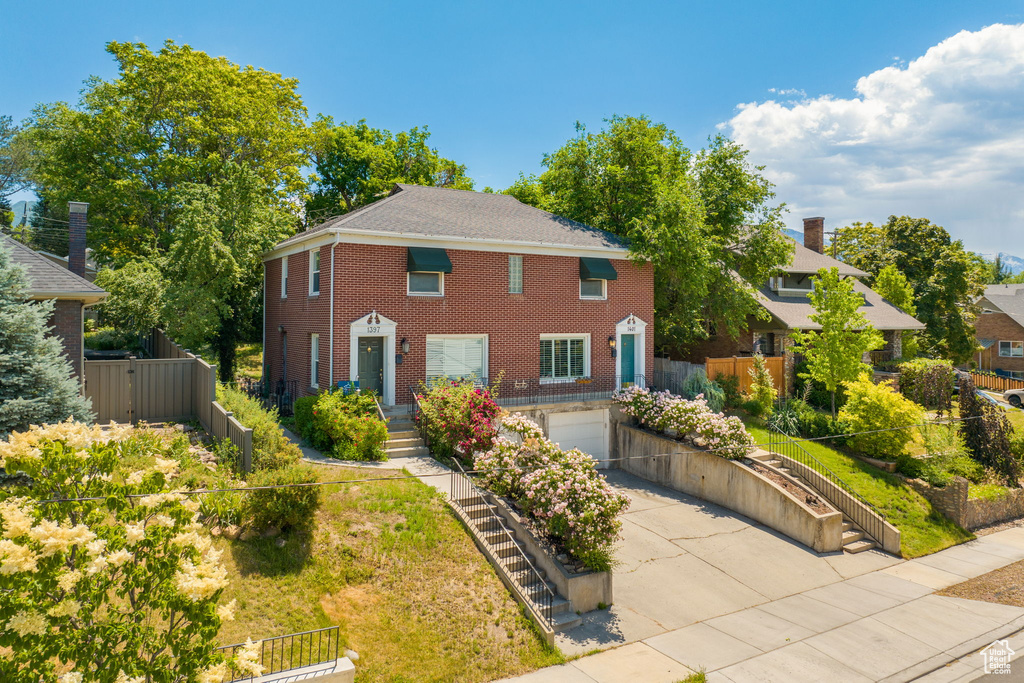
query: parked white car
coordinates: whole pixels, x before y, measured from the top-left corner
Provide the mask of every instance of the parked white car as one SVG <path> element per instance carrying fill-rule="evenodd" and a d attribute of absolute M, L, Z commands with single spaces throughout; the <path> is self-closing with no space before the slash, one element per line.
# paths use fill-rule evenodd
<path fill-rule="evenodd" d="M 1003 393 L 1003 398 L 1012 406 L 1020 409 L 1024 400 L 1024 389 L 1012 389 Z"/>

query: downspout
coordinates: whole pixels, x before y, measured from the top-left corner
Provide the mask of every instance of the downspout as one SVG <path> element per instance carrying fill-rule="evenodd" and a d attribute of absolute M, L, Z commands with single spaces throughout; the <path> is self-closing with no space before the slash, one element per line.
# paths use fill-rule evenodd
<path fill-rule="evenodd" d="M 266 307 L 267 303 L 267 264 L 264 260 L 264 280 L 263 303 L 263 326 L 262 335 L 261 374 L 261 380 L 266 383 L 266 387 L 269 387 L 270 379 L 267 370 L 268 365 L 267 360 L 267 334 L 266 336 L 267 327 L 266 323 L 267 313 Z"/>
<path fill-rule="evenodd" d="M 329 311 L 329 387 L 333 388 L 334 384 L 333 373 L 335 361 L 334 350 L 335 298 L 335 250 L 340 241 L 340 235 L 336 233 L 334 243 L 331 247 L 331 287 Z"/>

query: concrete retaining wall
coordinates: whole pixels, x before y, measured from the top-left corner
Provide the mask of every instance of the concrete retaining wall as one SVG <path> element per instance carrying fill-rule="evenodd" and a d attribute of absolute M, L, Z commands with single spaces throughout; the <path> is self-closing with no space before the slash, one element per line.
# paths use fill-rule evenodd
<path fill-rule="evenodd" d="M 495 505 L 518 541 L 523 544 L 528 554 L 532 556 L 537 567 L 544 570 L 549 581 L 555 584 L 560 595 L 572 603 L 572 607 L 575 611 L 583 613 L 598 609 L 600 604 L 607 606 L 613 604 L 612 572 L 588 572 L 577 574 L 570 574 L 556 559 L 552 558 L 524 524 L 519 516 L 505 504 L 503 500 L 488 493 L 489 502 Z"/>
<path fill-rule="evenodd" d="M 698 450 L 677 441 L 661 437 L 620 423 L 618 427 L 618 454 L 625 459 L 619 463 L 621 469 L 653 482 L 722 506 L 751 518 L 819 552 L 839 551 L 842 547 L 842 515 L 838 512 L 819 514 L 777 486 L 770 480 L 740 463 Z"/>

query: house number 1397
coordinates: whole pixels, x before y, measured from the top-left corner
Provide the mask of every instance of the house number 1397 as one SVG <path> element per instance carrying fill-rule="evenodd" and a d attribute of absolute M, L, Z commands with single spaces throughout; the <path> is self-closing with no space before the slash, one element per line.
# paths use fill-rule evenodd
<path fill-rule="evenodd" d="M 367 333 L 370 334 L 379 333 L 380 331 L 380 327 L 378 326 L 368 326 L 367 329 Z"/>

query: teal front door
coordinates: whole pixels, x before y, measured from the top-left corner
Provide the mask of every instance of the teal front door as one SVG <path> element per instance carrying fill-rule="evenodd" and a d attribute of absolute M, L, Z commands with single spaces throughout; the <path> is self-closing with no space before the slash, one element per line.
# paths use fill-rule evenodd
<path fill-rule="evenodd" d="M 636 383 L 635 372 L 635 334 L 624 334 L 619 338 L 621 339 L 620 358 L 620 385 L 625 386 Z"/>
<path fill-rule="evenodd" d="M 383 345 L 384 339 L 380 337 L 360 337 L 358 344 L 358 371 L 359 386 L 361 390 L 375 392 L 379 398 L 383 395 Z"/>

